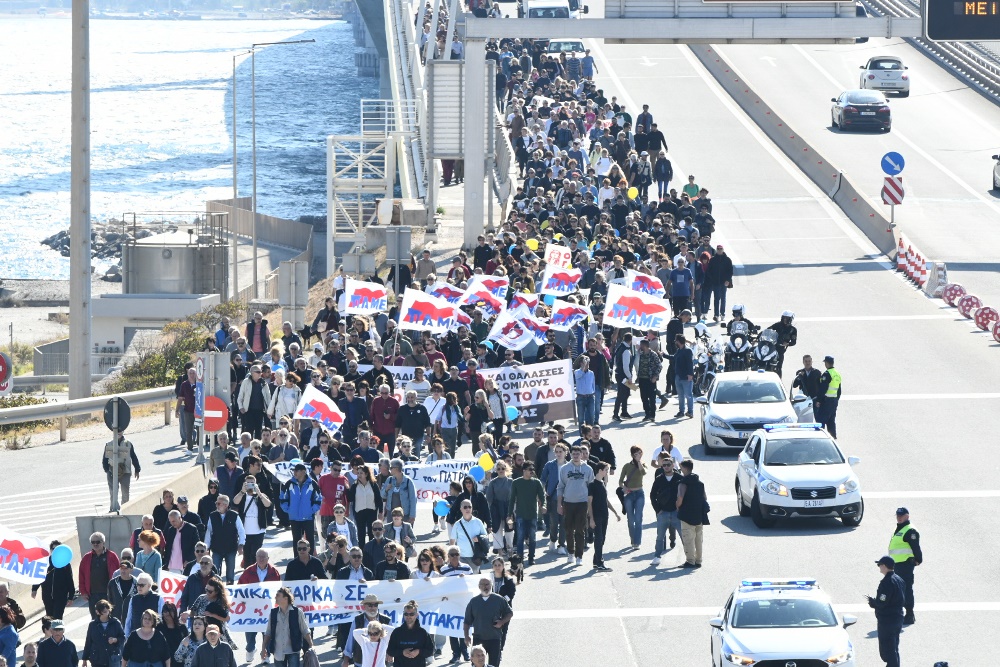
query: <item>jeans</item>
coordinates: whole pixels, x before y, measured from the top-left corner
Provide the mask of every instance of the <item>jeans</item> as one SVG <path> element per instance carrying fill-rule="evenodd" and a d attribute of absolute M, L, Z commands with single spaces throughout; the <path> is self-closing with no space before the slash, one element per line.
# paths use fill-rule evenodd
<path fill-rule="evenodd" d="M 297 652 L 293 652 L 285 655 L 280 659 L 274 656 L 274 661 L 275 667 L 301 667 L 301 654 Z"/>
<path fill-rule="evenodd" d="M 257 641 L 257 637 L 258 633 L 254 632 L 247 632 L 246 635 L 246 650 L 252 652 L 256 652 Z"/>
<path fill-rule="evenodd" d="M 677 533 L 681 531 L 681 524 L 677 515 L 677 511 L 662 511 L 657 513 L 656 518 L 657 525 L 654 552 L 654 556 L 659 557 L 666 552 L 667 534 L 669 529 L 669 540 L 672 545 L 675 542 Z"/>
<path fill-rule="evenodd" d="M 225 577 L 227 585 L 233 585 L 234 581 L 236 558 L 237 554 L 235 551 L 224 554 L 213 550 L 212 557 L 214 565 L 219 574 L 222 575 L 222 565 L 224 560 L 226 566 Z"/>
<path fill-rule="evenodd" d="M 526 537 L 528 544 L 528 557 L 530 561 L 534 559 L 536 543 L 536 519 L 528 519 L 520 517 L 516 517 L 515 546 L 518 556 L 523 559 L 524 555 L 524 543 Z"/>
<path fill-rule="evenodd" d="M 557 512 L 558 504 L 557 498 L 554 494 L 548 496 L 547 500 L 548 516 L 548 526 L 550 542 L 559 546 L 565 546 L 566 540 L 564 517 Z"/>
<path fill-rule="evenodd" d="M 196 444 L 194 430 L 194 413 L 181 408 L 179 418 L 180 435 L 182 444 L 186 444 L 191 448 Z"/>
<path fill-rule="evenodd" d="M 624 510 L 626 517 L 630 539 L 630 543 L 636 545 L 641 545 L 643 522 L 643 511 L 645 503 L 645 494 L 643 488 L 626 493 L 624 500 Z"/>
<path fill-rule="evenodd" d="M 693 380 L 683 379 L 677 377 L 675 381 L 678 393 L 678 399 L 679 403 L 678 412 L 685 413 L 693 413 Z M 685 403 L 687 407 L 685 410 Z"/>
<path fill-rule="evenodd" d="M 244 546 L 244 552 L 241 561 L 241 568 L 245 569 L 255 562 L 257 552 L 263 545 L 266 534 L 263 532 L 258 534 L 247 534 Z"/>
<path fill-rule="evenodd" d="M 578 394 L 576 399 L 577 407 L 577 420 L 579 426 L 584 424 L 593 425 L 596 423 L 596 409 L 595 394 Z"/>
<path fill-rule="evenodd" d="M 613 415 L 614 417 L 618 417 L 619 415 L 628 416 L 628 412 L 627 403 L 631 393 L 629 387 L 625 385 L 624 381 L 619 381 L 617 384 L 617 393 Z"/>
<path fill-rule="evenodd" d="M 450 637 L 450 646 L 454 657 L 460 655 L 467 658 L 468 654 L 468 648 L 464 638 Z"/>
<path fill-rule="evenodd" d="M 725 284 L 712 285 L 712 293 L 714 296 L 713 309 L 713 313 L 716 317 L 720 316 L 725 317 L 726 311 L 726 298 L 727 288 Z"/>
<path fill-rule="evenodd" d="M 425 437 L 426 435 L 422 434 L 418 436 L 411 437 L 413 447 L 412 451 L 415 456 L 422 458 L 422 449 Z"/>
<path fill-rule="evenodd" d="M 567 547 L 568 552 L 578 558 L 582 558 L 586 542 L 588 508 L 586 502 L 573 503 L 569 502 L 563 502 Z"/>
<path fill-rule="evenodd" d="M 441 428 L 440 432 L 445 444 L 445 449 L 453 459 L 456 455 L 458 439 L 458 428 Z"/>
<path fill-rule="evenodd" d="M 669 180 L 657 180 L 658 190 L 658 198 L 662 200 L 669 192 Z"/>
<path fill-rule="evenodd" d="M 291 530 L 292 544 L 296 546 L 299 539 L 303 538 L 310 543 L 311 548 L 310 553 L 315 555 L 316 547 L 316 529 L 315 520 L 311 518 L 309 520 L 303 521 L 290 520 Z"/>
<path fill-rule="evenodd" d="M 703 316 L 708 313 L 710 306 L 712 290 L 709 286 L 704 285 L 696 289 L 696 307 L 699 315 Z"/>
<path fill-rule="evenodd" d="M 640 378 L 636 381 L 639 387 L 641 401 L 644 413 L 644 418 L 649 419 L 654 419 L 656 410 L 656 389 L 655 380 L 648 378 Z"/>
<path fill-rule="evenodd" d="M 607 518 L 595 522 L 593 548 L 594 548 L 593 557 L 593 567 L 604 567 L 603 548 L 605 542 L 607 530 Z"/>
<path fill-rule="evenodd" d="M 594 423 L 591 425 L 598 425 L 600 420 L 600 415 L 603 403 L 605 392 L 601 387 L 597 387 L 595 391 Z"/>
<path fill-rule="evenodd" d="M 375 509 L 355 510 L 355 521 L 358 533 L 359 546 L 363 549 L 368 539 L 373 538 L 372 525 L 377 518 L 377 513 Z"/>
<path fill-rule="evenodd" d="M 700 565 L 702 561 L 703 525 L 694 525 L 681 521 L 683 547 L 685 554 L 686 562 Z"/>

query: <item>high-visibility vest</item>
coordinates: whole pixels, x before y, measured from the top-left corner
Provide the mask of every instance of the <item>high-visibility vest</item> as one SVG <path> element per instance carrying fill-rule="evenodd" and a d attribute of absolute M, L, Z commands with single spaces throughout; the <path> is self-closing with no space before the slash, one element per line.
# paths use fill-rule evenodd
<path fill-rule="evenodd" d="M 888 549 L 888 554 L 895 562 L 900 563 L 905 562 L 914 557 L 914 553 L 909 543 L 904 541 L 904 537 L 909 531 L 913 529 L 912 525 L 908 524 L 901 528 L 894 533 L 890 541 Z"/>
<path fill-rule="evenodd" d="M 826 392 L 826 397 L 838 397 L 840 385 L 841 387 L 842 378 L 838 371 L 834 368 L 830 368 L 826 370 L 830 377 L 830 383 Z"/>

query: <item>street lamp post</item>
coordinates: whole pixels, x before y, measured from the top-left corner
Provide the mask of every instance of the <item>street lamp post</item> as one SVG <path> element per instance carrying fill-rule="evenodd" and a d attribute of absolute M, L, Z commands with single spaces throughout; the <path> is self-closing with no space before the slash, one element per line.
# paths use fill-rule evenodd
<path fill-rule="evenodd" d="M 232 121 L 233 132 L 232 139 L 233 159 L 232 172 L 233 199 L 229 222 L 230 226 L 233 280 L 233 292 L 231 296 L 235 298 L 239 293 L 238 260 L 238 242 L 237 233 L 239 210 L 237 206 L 238 193 L 237 168 L 237 96 L 236 61 L 239 56 L 246 55 L 250 51 L 245 51 L 233 56 L 232 93 L 233 100 Z"/>
<path fill-rule="evenodd" d="M 251 85 L 252 143 L 252 244 L 253 266 L 253 295 L 255 299 L 259 298 L 258 289 L 258 257 L 257 218 L 257 179 L 255 97 L 255 54 L 257 47 L 277 45 L 289 45 L 307 43 L 314 43 L 316 39 L 299 40 L 252 44 L 250 49 L 251 59 Z"/>

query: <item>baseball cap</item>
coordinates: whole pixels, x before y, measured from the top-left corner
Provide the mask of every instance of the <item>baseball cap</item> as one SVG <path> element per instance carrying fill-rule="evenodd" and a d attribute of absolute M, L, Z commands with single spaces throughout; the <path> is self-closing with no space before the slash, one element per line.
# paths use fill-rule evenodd
<path fill-rule="evenodd" d="M 878 565 L 884 565 L 890 569 L 894 569 L 895 561 L 889 556 L 884 556 L 875 562 Z"/>
<path fill-rule="evenodd" d="M 835 363 L 834 358 L 833 356 L 828 355 L 824 357 L 824 362 L 829 362 L 827 363 L 833 364 Z"/>
<path fill-rule="evenodd" d="M 897 508 L 896 513 L 898 515 L 909 514 L 909 510 L 905 507 L 901 507 Z"/>
<path fill-rule="evenodd" d="M 184 503 L 184 504 L 188 503 L 188 499 L 187 496 L 180 496 L 176 499 L 178 503 Z"/>
<path fill-rule="evenodd" d="M 65 628 L 63 620 L 59 619 L 55 619 L 51 621 L 50 628 L 52 630 L 64 630 Z"/>
<path fill-rule="evenodd" d="M 232 453 L 231 451 L 226 453 L 224 458 L 227 460 L 236 461 L 238 461 L 237 456 L 233 451 Z"/>

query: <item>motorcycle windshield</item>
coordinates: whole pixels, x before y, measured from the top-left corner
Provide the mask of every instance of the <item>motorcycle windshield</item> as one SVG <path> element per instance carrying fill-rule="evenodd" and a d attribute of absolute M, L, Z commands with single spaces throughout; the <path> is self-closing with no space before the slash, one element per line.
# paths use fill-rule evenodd
<path fill-rule="evenodd" d="M 730 331 L 731 335 L 741 334 L 742 335 L 746 335 L 748 332 L 748 326 L 745 322 L 741 321 L 736 321 L 738 322 L 733 322 Z"/>
<path fill-rule="evenodd" d="M 775 344 L 778 342 L 778 335 L 776 331 L 772 329 L 765 329 L 760 335 L 759 340 L 766 343 Z"/>

